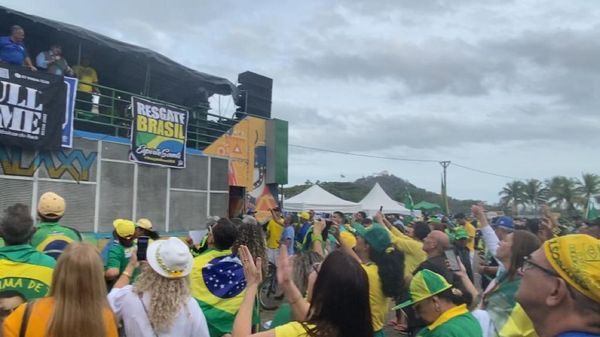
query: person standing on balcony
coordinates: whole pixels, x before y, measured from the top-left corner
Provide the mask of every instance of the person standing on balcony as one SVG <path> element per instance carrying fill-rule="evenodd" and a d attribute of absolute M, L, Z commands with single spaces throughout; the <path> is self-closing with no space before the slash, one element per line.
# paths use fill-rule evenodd
<path fill-rule="evenodd" d="M 80 109 L 87 111 L 92 111 L 92 94 L 99 94 L 98 89 L 93 85 L 98 83 L 98 76 L 96 70 L 90 66 L 90 56 L 84 56 L 81 60 L 80 65 L 74 66 L 73 71 L 76 76 L 80 82 L 78 88 L 78 103 Z"/>
<path fill-rule="evenodd" d="M 37 55 L 36 60 L 36 64 L 39 69 L 43 69 L 52 74 L 59 75 L 64 75 L 73 76 L 74 74 L 73 70 L 68 64 L 66 60 L 62 55 L 62 47 L 58 44 L 54 44 L 50 46 L 50 50 L 41 52 Z"/>
<path fill-rule="evenodd" d="M 25 33 L 23 28 L 17 25 L 13 25 L 10 29 L 10 36 L 6 36 L 0 37 L 0 62 L 3 62 L 19 66 L 25 66 L 35 72 L 37 69 L 33 64 L 29 56 L 26 48 L 24 44 Z"/>

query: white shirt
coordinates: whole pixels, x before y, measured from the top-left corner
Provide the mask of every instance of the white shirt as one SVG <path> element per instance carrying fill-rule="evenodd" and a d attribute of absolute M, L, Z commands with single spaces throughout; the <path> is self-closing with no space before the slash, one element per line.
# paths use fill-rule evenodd
<path fill-rule="evenodd" d="M 108 295 L 108 300 L 113 311 L 119 320 L 123 320 L 126 337 L 209 337 L 208 329 L 205 317 L 198 304 L 191 296 L 186 305 L 181 308 L 172 325 L 168 332 L 155 334 L 138 295 L 134 293 L 132 285 L 128 285 L 122 288 L 113 288 Z M 150 307 L 150 295 L 146 293 L 142 298 L 145 306 L 149 311 Z"/>

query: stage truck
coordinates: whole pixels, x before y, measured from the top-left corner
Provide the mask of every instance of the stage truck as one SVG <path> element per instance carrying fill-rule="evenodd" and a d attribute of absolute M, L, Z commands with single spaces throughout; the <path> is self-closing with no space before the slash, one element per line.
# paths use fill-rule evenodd
<path fill-rule="evenodd" d="M 271 93 L 273 82 L 270 78 L 247 71 L 240 74 L 237 83 L 188 68 L 154 51 L 122 42 L 76 26 L 0 7 L 0 22 L 7 24 L 2 35 L 8 35 L 9 25 L 20 25 L 26 32 L 26 44 L 31 58 L 58 42 L 75 73 L 61 76 L 0 63 L 0 210 L 19 201 L 29 205 L 35 218 L 38 197 L 49 190 L 57 193 L 66 199 L 66 211 L 61 223 L 79 230 L 87 240 L 97 241 L 100 246 L 111 236 L 113 219 L 150 219 L 155 229 L 167 235 L 187 236 L 188 231 L 204 229 L 207 218 L 214 216 L 238 217 L 251 207 L 258 211 L 258 217 L 264 219 L 269 209 L 278 205 L 277 195 L 280 186 L 287 183 L 288 126 L 286 121 L 271 118 Z M 228 114 L 212 109 L 210 102 L 220 94 L 222 101 L 232 100 L 238 108 Z"/>

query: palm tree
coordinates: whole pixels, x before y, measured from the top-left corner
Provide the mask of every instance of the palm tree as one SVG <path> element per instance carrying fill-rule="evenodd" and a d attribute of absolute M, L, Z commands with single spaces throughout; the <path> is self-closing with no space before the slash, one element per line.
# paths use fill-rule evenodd
<path fill-rule="evenodd" d="M 535 214 L 537 214 L 539 205 L 545 203 L 547 199 L 548 193 L 548 189 L 544 187 L 543 183 L 536 179 L 530 179 L 526 181 L 523 187 L 523 194 L 524 200 L 529 206 L 533 207 Z"/>
<path fill-rule="evenodd" d="M 578 182 L 577 179 L 564 177 L 565 176 L 555 176 L 545 182 L 549 191 L 551 205 L 560 207 L 566 210 L 572 216 L 576 211 L 576 204 L 584 204 L 585 202 L 578 190 L 577 186 Z"/>
<path fill-rule="evenodd" d="M 587 173 L 582 173 L 582 179 L 577 182 L 577 190 L 582 196 L 585 200 L 584 209 L 584 214 L 587 214 L 587 205 L 590 198 L 599 194 L 600 194 L 600 176 L 595 174 Z"/>
<path fill-rule="evenodd" d="M 500 203 L 506 207 L 510 205 L 512 210 L 512 215 L 514 216 L 518 215 L 518 206 L 524 202 L 524 193 L 523 195 L 524 186 L 523 182 L 519 181 L 514 181 L 507 183 L 499 193 L 501 197 Z"/>

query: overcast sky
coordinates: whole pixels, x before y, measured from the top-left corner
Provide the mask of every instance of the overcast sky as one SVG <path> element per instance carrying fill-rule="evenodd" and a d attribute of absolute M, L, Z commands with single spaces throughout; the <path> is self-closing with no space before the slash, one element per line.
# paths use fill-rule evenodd
<path fill-rule="evenodd" d="M 600 173 L 600 2 L 591 0 L 548 1 L 534 0 L 453 0 L 243 1 L 226 0 L 212 1 L 28 1 L 4 0 L 3 5 L 14 9 L 78 25 L 118 39 L 153 49 L 194 69 L 236 81 L 238 73 L 249 70 L 274 78 L 273 117 L 289 120 L 290 144 L 390 157 L 447 160 L 466 166 L 507 176 L 544 179 L 554 175 L 580 176 L 582 172 Z M 426 189 L 439 192 L 441 168 L 439 164 L 370 159 L 305 150 L 290 146 L 289 169 L 290 184 L 304 183 L 305 179 L 327 181 L 350 181 L 376 172 L 387 171 Z M 451 165 L 448 171 L 448 191 L 452 197 L 480 199 L 496 202 L 500 188 L 511 179 L 477 173 Z M 232 102 L 222 101 L 222 113 L 233 110 Z"/>

